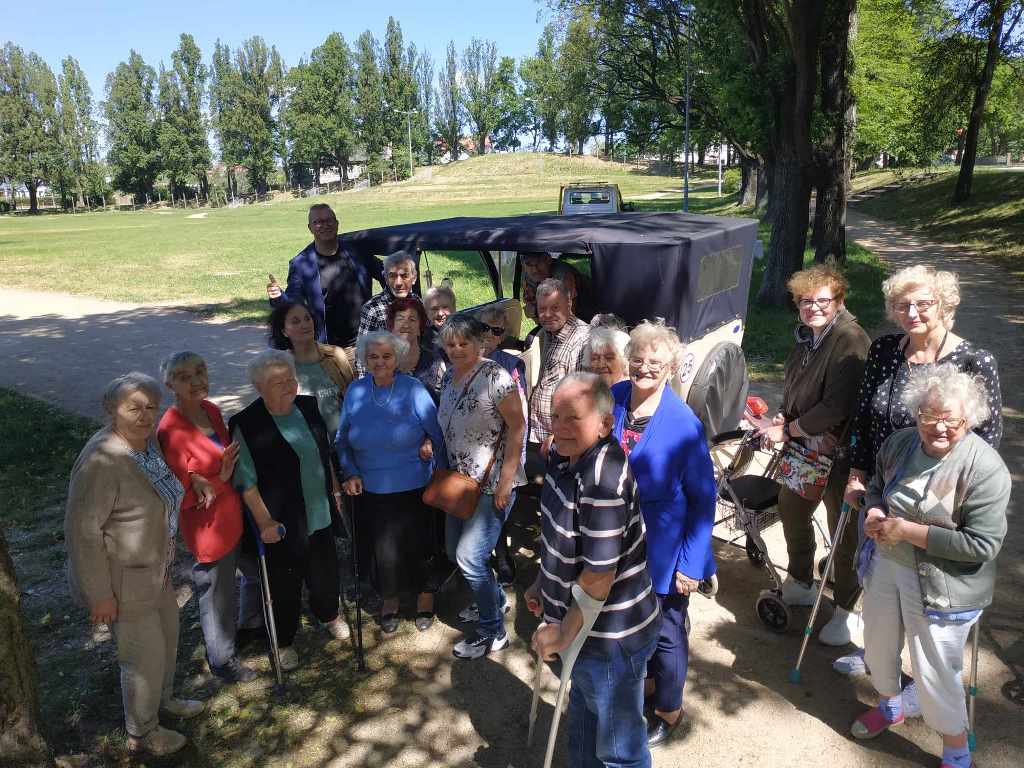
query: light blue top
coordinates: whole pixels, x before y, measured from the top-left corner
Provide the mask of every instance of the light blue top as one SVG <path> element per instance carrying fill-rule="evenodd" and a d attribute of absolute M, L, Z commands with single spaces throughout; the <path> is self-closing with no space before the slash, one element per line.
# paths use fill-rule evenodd
<path fill-rule="evenodd" d="M 308 534 L 312 534 L 331 525 L 329 501 L 325 492 L 326 481 L 316 440 L 299 409 L 293 405 L 291 412 L 284 416 L 271 415 L 276 427 L 299 459 L 301 489 L 306 508 Z M 239 443 L 239 454 L 233 476 L 234 484 L 242 491 L 257 485 L 257 474 L 252 456 L 240 429 L 235 428 L 232 439 Z"/>
<path fill-rule="evenodd" d="M 393 386 L 377 388 L 371 375 L 366 374 L 349 386 L 344 401 L 335 445 L 344 477 L 359 476 L 366 491 L 379 494 L 402 492 L 426 486 L 430 479 L 434 464 L 420 459 L 419 450 L 426 436 L 432 441 L 435 460 L 442 466 L 447 466 L 445 446 L 437 418 L 437 409 L 428 391 L 417 379 L 405 374 L 396 374 Z"/>

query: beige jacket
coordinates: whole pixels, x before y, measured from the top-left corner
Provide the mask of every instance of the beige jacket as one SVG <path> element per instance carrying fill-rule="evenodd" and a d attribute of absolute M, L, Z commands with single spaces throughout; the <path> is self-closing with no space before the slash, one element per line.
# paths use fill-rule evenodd
<path fill-rule="evenodd" d="M 167 577 L 168 527 L 165 504 L 131 456 L 127 444 L 108 427 L 95 433 L 82 450 L 72 468 L 64 528 L 68 559 L 68 576 L 72 596 L 77 603 L 88 608 L 105 599 L 117 598 L 119 616 L 129 617 L 147 612 L 155 607 Z"/>

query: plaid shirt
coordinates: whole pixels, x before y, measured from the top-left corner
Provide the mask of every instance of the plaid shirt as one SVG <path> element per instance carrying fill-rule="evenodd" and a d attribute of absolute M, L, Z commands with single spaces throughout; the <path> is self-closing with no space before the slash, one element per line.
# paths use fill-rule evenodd
<path fill-rule="evenodd" d="M 546 330 L 540 331 L 540 339 L 542 364 L 537 383 L 530 398 L 530 442 L 541 443 L 551 434 L 551 411 L 553 390 L 566 374 L 583 369 L 583 352 L 589 337 L 589 325 L 575 317 L 571 317 L 557 334 L 552 334 Z"/>
<path fill-rule="evenodd" d="M 357 340 L 368 333 L 386 328 L 387 314 L 388 307 L 393 299 L 392 295 L 389 290 L 385 289 L 374 296 L 364 304 L 360 313 L 360 319 L 357 336 Z M 358 376 L 362 376 L 366 371 L 361 362 L 357 360 L 356 371 Z"/>

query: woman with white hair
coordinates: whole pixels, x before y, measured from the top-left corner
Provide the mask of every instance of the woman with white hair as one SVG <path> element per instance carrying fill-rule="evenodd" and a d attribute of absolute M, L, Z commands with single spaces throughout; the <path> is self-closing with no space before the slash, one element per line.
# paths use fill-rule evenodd
<path fill-rule="evenodd" d="M 160 386 L 152 377 L 134 371 L 111 380 L 103 395 L 103 407 L 110 421 L 85 444 L 71 471 L 64 528 L 71 593 L 76 603 L 89 609 L 91 622 L 109 624 L 116 638 L 122 697 L 129 751 L 143 751 L 159 756 L 179 751 L 187 740 L 182 734 L 159 726 L 159 712 L 179 718 L 195 717 L 204 709 L 201 702 L 174 698 L 173 686 L 178 638 L 178 607 L 170 576 L 184 487 L 164 460 L 154 438 L 161 395 Z"/>
<path fill-rule="evenodd" d="M 228 421 L 231 434 L 240 447 L 233 479 L 266 547 L 269 581 L 282 668 L 289 671 L 299 667 L 299 656 L 292 644 L 299 628 L 302 588 L 305 583 L 312 613 L 335 639 L 348 639 L 350 630 L 338 610 L 339 596 L 338 567 L 333 528 L 339 515 L 340 487 L 332 467 L 329 435 L 315 396 L 299 395 L 294 356 L 282 350 L 265 350 L 249 362 L 249 378 L 260 397 Z"/>
<path fill-rule="evenodd" d="M 850 431 L 849 474 L 844 493 L 845 501 L 855 506 L 874 472 L 874 460 L 883 442 L 894 432 L 915 425 L 915 414 L 905 408 L 902 396 L 913 373 L 919 370 L 929 370 L 939 363 L 948 363 L 957 370 L 982 378 L 990 415 L 972 428 L 993 447 L 998 448 L 1002 434 L 1001 393 L 995 356 L 953 333 L 955 314 L 960 302 L 959 280 L 954 273 L 918 265 L 897 271 L 884 282 L 882 287 L 888 316 L 902 328 L 900 333 L 882 335 L 871 344 L 865 363 Z M 860 673 L 865 671 L 861 655 L 857 653 L 839 658 L 834 667 L 842 673 Z"/>
<path fill-rule="evenodd" d="M 858 566 L 865 585 L 864 612 L 866 662 L 881 703 L 856 719 L 851 730 L 855 738 L 871 738 L 905 718 L 901 688 L 901 651 L 906 640 L 915 678 L 920 709 L 926 723 L 943 735 L 942 768 L 970 768 L 972 761 L 967 742 L 968 721 L 961 675 L 964 647 L 972 626 L 992 600 L 996 576 L 996 562 L 1007 528 L 1006 511 L 1011 485 L 1009 472 L 997 452 L 974 430 L 989 418 L 988 392 L 978 378 L 960 371 L 952 363 L 916 370 L 901 394 L 901 404 L 916 418 L 917 426 L 893 432 L 881 445 L 866 495 L 864 532 L 869 539 L 861 553 Z"/>
<path fill-rule="evenodd" d="M 368 373 L 352 384 L 347 392 L 334 445 L 344 474 L 343 488 L 348 495 L 358 497 L 358 545 L 361 563 L 373 562 L 372 581 L 382 598 L 380 624 L 384 633 L 393 634 L 399 627 L 399 595 L 406 591 L 417 595 L 415 626 L 420 632 L 429 629 L 434 620 L 433 591 L 429 582 L 427 564 L 431 551 L 431 520 L 421 498 L 432 473 L 431 453 L 423 448 L 428 437 L 434 453 L 443 462 L 443 439 L 437 421 L 437 410 L 431 395 L 419 380 L 398 370 L 399 362 L 407 352 L 408 342 L 387 331 L 374 331 L 360 337 L 357 346 L 357 358 Z"/>
<path fill-rule="evenodd" d="M 585 370 L 598 374 L 611 387 L 628 378 L 625 350 L 630 340 L 629 335 L 623 331 L 611 327 L 600 326 L 591 328 L 583 354 L 583 366 Z"/>
<path fill-rule="evenodd" d="M 662 613 L 657 647 L 647 666 L 648 680 L 645 690 L 654 710 L 648 721 L 648 744 L 652 747 L 668 741 L 682 719 L 683 690 L 688 666 L 687 612 L 689 596 L 701 581 L 714 575 L 716 567 L 710 542 L 717 496 L 713 468 L 701 421 L 667 384 L 682 359 L 683 347 L 675 331 L 661 322 L 644 322 L 633 328 L 625 351 L 630 378 L 611 387 L 614 402 L 612 435 L 625 452 L 636 481 L 641 510 L 647 531 L 647 564 Z"/>
<path fill-rule="evenodd" d="M 229 682 L 245 682 L 254 679 L 255 672 L 241 664 L 236 655 L 237 603 L 236 576 L 243 525 L 241 498 L 230 482 L 238 456 L 239 444 L 232 443 L 220 409 L 209 400 L 209 374 L 204 358 L 192 351 L 180 351 L 169 356 L 161 363 L 160 370 L 164 384 L 174 395 L 175 401 L 159 421 L 157 436 L 167 462 L 186 490 L 181 506 L 180 526 L 186 545 L 195 558 L 191 573 L 198 597 L 200 623 L 205 641 L 207 661 L 213 674 Z"/>

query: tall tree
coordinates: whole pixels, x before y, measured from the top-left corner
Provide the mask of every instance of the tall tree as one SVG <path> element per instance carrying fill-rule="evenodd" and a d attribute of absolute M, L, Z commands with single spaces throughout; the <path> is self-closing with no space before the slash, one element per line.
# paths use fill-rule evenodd
<path fill-rule="evenodd" d="M 501 150 L 515 150 L 521 145 L 520 134 L 531 126 L 530 120 L 519 83 L 519 77 L 515 60 L 507 56 L 501 58 L 498 64 L 495 87 L 497 95 L 497 110 L 498 116 L 493 133 L 495 148 Z"/>
<path fill-rule="evenodd" d="M 421 51 L 417 58 L 416 65 L 416 78 L 418 91 L 419 111 L 416 117 L 422 139 L 421 153 L 427 165 L 433 165 L 435 160 L 436 145 L 432 128 L 435 109 L 435 91 L 434 82 L 435 78 L 434 63 L 431 55 L 425 51 Z"/>
<path fill-rule="evenodd" d="M 384 148 L 387 144 L 385 121 L 383 83 L 379 61 L 381 57 L 378 44 L 371 32 L 366 31 L 357 39 L 355 52 L 356 72 L 356 107 L 358 135 L 366 153 L 368 166 L 371 172 L 382 172 Z"/>
<path fill-rule="evenodd" d="M 459 84 L 460 76 L 456 51 L 454 43 L 450 41 L 447 48 L 445 68 L 439 72 L 438 81 L 436 125 L 438 134 L 449 151 L 450 160 L 453 162 L 459 159 L 460 154 L 464 112 L 462 100 L 462 91 Z"/>
<path fill-rule="evenodd" d="M 183 194 L 192 171 L 192 162 L 191 151 L 185 130 L 185 111 L 182 93 L 177 75 L 174 70 L 168 70 L 161 64 L 158 77 L 158 87 L 159 121 L 157 129 L 157 139 L 160 167 L 168 180 L 169 190 L 173 198 L 178 198 Z"/>
<path fill-rule="evenodd" d="M 406 176 L 409 165 L 407 129 L 412 115 L 402 114 L 417 110 L 418 101 L 415 74 L 415 49 L 407 50 L 403 41 L 401 26 L 393 17 L 389 17 L 380 63 L 383 100 L 383 125 L 386 145 L 390 146 L 392 154 L 392 170 L 399 178 Z"/>
<path fill-rule="evenodd" d="M 961 17 L 960 22 L 968 31 L 985 40 L 984 58 L 981 68 L 974 79 L 974 92 L 964 139 L 964 146 L 959 173 L 953 196 L 953 204 L 962 204 L 970 198 L 981 126 L 997 63 L 1013 39 L 1013 34 L 1024 16 L 1024 0 L 980 0 L 970 4 Z"/>
<path fill-rule="evenodd" d="M 599 102 L 597 75 L 597 49 L 596 20 L 590 11 L 582 10 L 574 14 L 567 27 L 565 38 L 559 48 L 557 70 L 559 83 L 562 93 L 562 131 L 569 146 L 575 148 L 578 154 L 582 154 L 585 142 L 598 130 L 593 118 Z"/>
<path fill-rule="evenodd" d="M 158 114 L 154 89 L 157 73 L 132 49 L 127 62 L 121 62 L 107 78 L 105 112 L 107 122 L 108 160 L 112 169 L 115 186 L 125 192 L 133 194 L 137 202 L 144 202 L 153 192 L 153 185 L 160 171 L 160 158 L 158 142 Z"/>
<path fill-rule="evenodd" d="M 29 193 L 31 213 L 38 213 L 37 190 L 51 176 L 59 176 L 62 156 L 59 140 L 59 123 L 57 109 L 57 85 L 52 70 L 35 52 L 25 53 L 20 47 L 8 42 L 0 53 L 0 175 L 25 185 Z"/>
<path fill-rule="evenodd" d="M 238 196 L 238 181 L 235 174 L 235 168 L 243 163 L 244 147 L 240 117 L 240 105 L 242 85 L 240 75 L 233 61 L 230 48 L 218 40 L 215 45 L 211 67 L 210 110 L 213 126 L 219 145 L 221 160 L 225 167 L 229 196 Z"/>
<path fill-rule="evenodd" d="M 467 117 L 473 129 L 477 154 L 485 154 L 487 141 L 498 120 L 499 114 L 497 79 L 497 50 L 495 44 L 491 41 L 473 38 L 463 53 L 462 61 L 463 89 L 463 100 Z"/>
<path fill-rule="evenodd" d="M 238 109 L 238 128 L 242 149 L 242 163 L 246 168 L 250 183 L 257 193 L 265 193 L 268 188 L 268 180 L 276 165 L 276 158 L 280 152 L 277 117 L 277 106 L 283 95 L 285 73 L 283 64 L 275 47 L 268 47 L 262 37 L 256 36 L 245 41 L 235 54 L 235 63 L 240 81 Z"/>
<path fill-rule="evenodd" d="M 535 136 L 538 131 L 548 143 L 548 150 L 552 152 L 557 144 L 560 130 L 561 92 L 557 70 L 557 50 L 556 27 L 552 24 L 547 24 L 544 29 L 539 40 L 536 54 L 523 60 L 520 66 L 520 76 L 523 82 L 523 94 L 524 102 L 535 126 Z M 536 149 L 537 142 L 535 137 L 534 148 Z"/>
<path fill-rule="evenodd" d="M 170 55 L 180 94 L 180 130 L 187 144 L 190 161 L 189 171 L 196 177 L 201 196 L 208 199 L 209 188 L 208 173 L 212 159 L 208 138 L 207 126 L 203 113 L 203 108 L 206 97 L 206 84 L 210 74 L 202 59 L 201 51 L 191 35 L 184 33 L 180 35 L 178 48 Z"/>
<path fill-rule="evenodd" d="M 93 113 L 92 92 L 85 74 L 76 59 L 69 56 L 62 60 L 61 73 L 58 78 L 60 125 L 60 142 L 64 158 L 63 165 L 68 171 L 69 186 L 78 194 L 82 206 L 88 206 L 90 198 L 102 192 L 102 178 L 99 166 L 98 139 L 98 126 Z"/>

